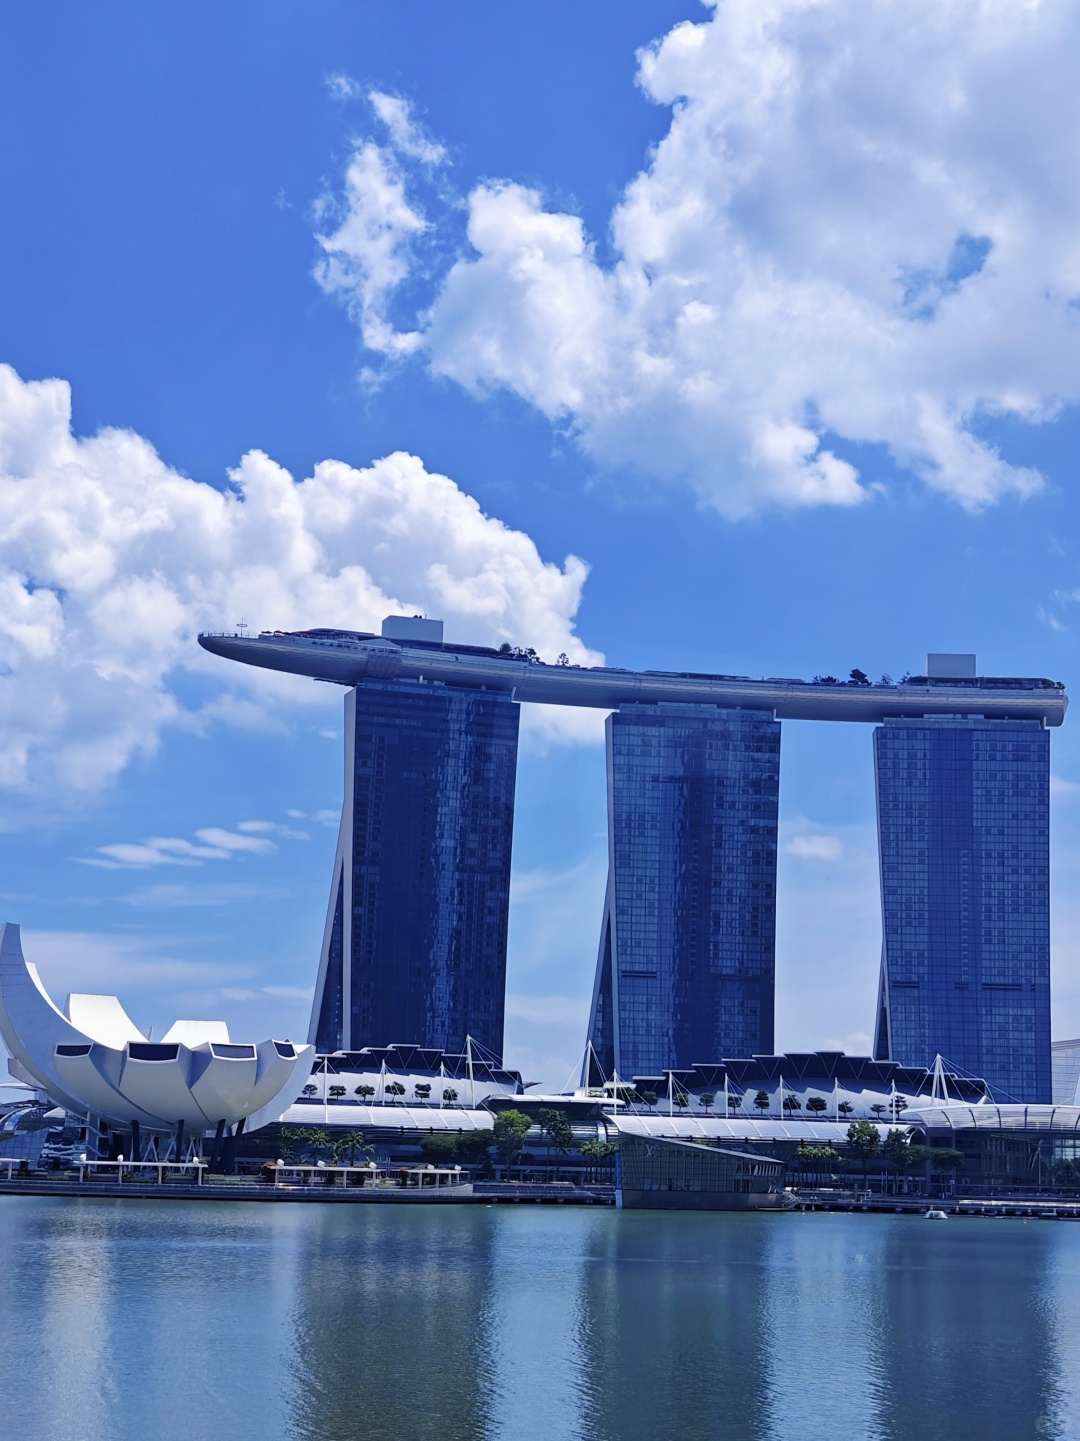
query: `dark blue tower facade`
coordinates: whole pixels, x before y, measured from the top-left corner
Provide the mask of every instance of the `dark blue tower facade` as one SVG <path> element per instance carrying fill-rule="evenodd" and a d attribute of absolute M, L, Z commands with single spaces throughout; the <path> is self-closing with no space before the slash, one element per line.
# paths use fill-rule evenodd
<path fill-rule="evenodd" d="M 310 1033 L 320 1052 L 404 1043 L 461 1053 L 469 1036 L 498 1058 L 502 1055 L 506 952 L 519 707 L 507 694 L 414 681 L 370 680 L 351 689 L 346 696 L 346 768 L 343 812 Z"/>
<path fill-rule="evenodd" d="M 780 726 L 769 712 L 718 709 L 715 705 L 625 704 L 608 718 L 609 876 L 590 1026 L 592 1044 L 602 1070 L 628 1078 L 689 1066 L 712 1058 L 771 1053 L 773 1046 L 776 861 Z"/>
<path fill-rule="evenodd" d="M 1000 1100 L 1051 1101 L 1049 889 L 1049 733 L 1037 720 L 929 719 L 888 720 L 874 732 L 883 918 L 883 949 L 874 1056 L 912 1066 L 932 1066 L 936 1055 L 988 1081 Z"/>

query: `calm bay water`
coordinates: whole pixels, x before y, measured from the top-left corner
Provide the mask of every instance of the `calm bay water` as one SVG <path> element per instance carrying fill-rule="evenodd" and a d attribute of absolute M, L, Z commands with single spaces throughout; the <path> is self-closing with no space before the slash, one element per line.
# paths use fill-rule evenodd
<path fill-rule="evenodd" d="M 85 1201 L 2 1197 L 0 1201 L 0 1432 L 26 1441 L 209 1441 L 224 1437 L 295 1441 L 799 1441 L 1023 1441 L 1027 1438 L 1080 1438 L 1080 1226 L 1067 1223 L 826 1215 L 663 1215 L 523 1206 L 339 1206 Z"/>

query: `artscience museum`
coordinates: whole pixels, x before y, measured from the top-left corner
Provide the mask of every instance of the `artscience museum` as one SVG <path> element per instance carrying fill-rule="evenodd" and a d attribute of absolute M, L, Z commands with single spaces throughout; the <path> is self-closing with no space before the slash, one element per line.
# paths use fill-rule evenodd
<path fill-rule="evenodd" d="M 315 1047 L 271 1039 L 255 1043 L 234 1043 L 224 1021 L 176 1020 L 159 1042 L 153 1042 L 137 1028 L 116 996 L 72 993 L 62 1011 L 49 996 L 33 963 L 24 959 L 19 926 L 8 922 L 0 928 L 0 1035 L 11 1056 L 10 1068 L 16 1077 L 40 1089 L 70 1113 L 87 1117 L 87 1142 L 98 1152 L 109 1147 L 109 1130 L 122 1131 L 136 1154 L 146 1150 L 161 1159 L 203 1149 L 203 1140 L 212 1134 L 215 1153 L 235 1142 L 248 1124 L 257 1127 L 280 1117 L 309 1076 Z"/>

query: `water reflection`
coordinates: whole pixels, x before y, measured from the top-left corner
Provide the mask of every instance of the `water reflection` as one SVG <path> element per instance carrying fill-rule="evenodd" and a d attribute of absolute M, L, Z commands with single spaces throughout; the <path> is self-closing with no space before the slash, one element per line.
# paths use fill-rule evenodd
<path fill-rule="evenodd" d="M 881 1377 L 880 1412 L 885 1436 L 921 1435 L 927 1441 L 1013 1441 L 1020 1435 L 1034 1437 L 1076 1435 L 1061 1428 L 1059 1386 L 1062 1373 L 1058 1330 L 1059 1316 L 1047 1303 L 1047 1287 L 1066 1226 L 1036 1221 L 998 1220 L 949 1224 L 949 1234 L 916 1218 L 899 1219 L 885 1231 L 881 1252 L 882 1319 L 871 1340 L 874 1360 Z"/>
<path fill-rule="evenodd" d="M 892 1434 L 880 1424 L 877 1406 L 879 1383 L 872 1355 L 873 1340 L 883 1323 L 882 1271 L 884 1243 L 893 1218 L 824 1214 L 774 1217 L 763 1262 L 768 1279 L 767 1334 L 761 1383 L 769 1395 L 770 1437 L 798 1437 L 800 1441 L 832 1441 L 840 1434 L 864 1441 L 883 1441 Z M 843 1430 L 836 1429 L 842 1416 Z"/>
<path fill-rule="evenodd" d="M 490 1329 L 493 1231 L 486 1208 L 448 1206 L 310 1207 L 299 1258 L 300 1288 L 293 1316 L 292 1371 L 287 1388 L 292 1437 L 321 1441 L 377 1435 L 419 1441 L 478 1441 L 490 1434 L 488 1421 L 494 1387 Z"/>
<path fill-rule="evenodd" d="M 697 1441 L 759 1441 L 771 1435 L 767 1389 L 761 1383 L 767 1367 L 767 1253 L 771 1218 L 752 1215 L 720 1217 L 631 1212 L 606 1216 L 595 1229 L 590 1264 L 581 1271 L 578 1333 L 582 1367 L 580 1437 L 585 1441 L 632 1441 L 669 1437 Z"/>
<path fill-rule="evenodd" d="M 149 1202 L 75 1202 L 4 1197 L 0 1202 L 0 1253 L 3 1257 L 3 1305 L 0 1309 L 0 1387 L 4 1432 L 25 1441 L 115 1441 L 211 1437 L 252 1409 L 277 1411 L 277 1369 L 272 1364 L 261 1378 L 257 1404 L 248 1377 L 259 1372 L 280 1347 L 281 1293 L 275 1274 L 280 1260 L 288 1278 L 289 1230 L 256 1206 L 196 1206 Z"/>
<path fill-rule="evenodd" d="M 375 1436 L 415 1441 L 669 1441 L 1079 1441 L 1080 1228 L 1067 1223 L 951 1220 L 941 1226 L 902 1216 L 696 1216 L 527 1207 L 238 1205 L 93 1202 L 0 1198 L 3 1305 L 0 1311 L 0 1404 L 6 1433 L 27 1441 L 205 1441 L 257 1435 L 269 1441 L 358 1441 Z"/>

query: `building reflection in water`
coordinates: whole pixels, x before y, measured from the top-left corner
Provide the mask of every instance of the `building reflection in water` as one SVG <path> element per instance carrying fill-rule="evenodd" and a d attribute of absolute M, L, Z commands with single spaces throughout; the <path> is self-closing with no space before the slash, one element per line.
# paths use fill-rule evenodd
<path fill-rule="evenodd" d="M 768 1395 L 773 1436 L 794 1436 L 806 1441 L 844 1436 L 866 1441 L 886 1441 L 877 1424 L 878 1381 L 872 1361 L 872 1340 L 882 1323 L 882 1240 L 893 1219 L 823 1213 L 773 1217 L 762 1259 L 768 1286 L 766 1341 L 762 1349 L 764 1372 L 760 1382 Z"/>
<path fill-rule="evenodd" d="M 1 1434 L 25 1441 L 143 1441 L 204 1440 L 241 1433 L 252 1416 L 264 1411 L 279 1417 L 280 1347 L 295 1286 L 292 1208 L 137 1201 L 4 1197 L 0 1205 L 0 1253 L 4 1258 L 0 1348 L 3 1365 Z"/>
<path fill-rule="evenodd" d="M 1020 1437 L 1076 1437 L 1076 1415 L 1063 1427 L 1062 1386 L 1075 1369 L 1076 1324 L 1063 1331 L 1064 1317 L 1055 1303 L 1054 1281 L 1068 1224 L 1027 1220 L 953 1220 L 939 1226 L 912 1216 L 881 1228 L 879 1323 L 870 1335 L 874 1369 L 880 1378 L 879 1425 L 883 1437 L 918 1435 L 925 1441 L 1016 1441 Z M 1077 1273 L 1070 1266 L 1072 1289 Z"/>
<path fill-rule="evenodd" d="M 647 1441 L 674 1437 L 682 1441 L 763 1441 L 772 1434 L 768 1388 L 763 1383 L 768 1369 L 767 1294 L 775 1279 L 767 1275 L 766 1260 L 774 1218 L 757 1215 L 720 1216 L 671 1213 L 626 1212 L 606 1215 L 594 1231 L 592 1254 L 581 1272 L 577 1328 L 581 1364 L 579 1436 L 585 1441 Z"/>
<path fill-rule="evenodd" d="M 476 1441 L 492 1435 L 488 1419 L 495 1384 L 490 1331 L 492 1229 L 487 1208 L 449 1205 L 403 1206 L 310 1206 L 297 1263 L 298 1291 L 292 1317 L 291 1367 L 286 1386 L 291 1425 L 288 1436 L 313 1441 L 345 1441 L 376 1436 L 414 1441 Z"/>

